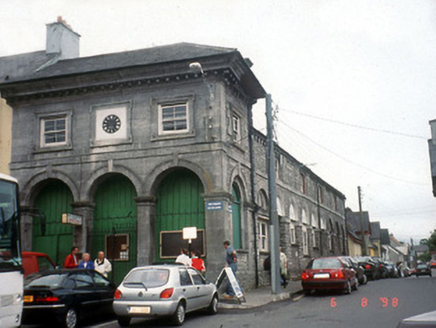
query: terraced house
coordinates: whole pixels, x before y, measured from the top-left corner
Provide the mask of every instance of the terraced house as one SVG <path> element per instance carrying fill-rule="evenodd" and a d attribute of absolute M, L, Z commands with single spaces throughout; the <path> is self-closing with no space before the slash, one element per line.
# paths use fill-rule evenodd
<path fill-rule="evenodd" d="M 47 26 L 47 50 L 0 58 L 0 94 L 13 109 L 11 174 L 18 178 L 21 186 L 23 249 L 46 252 L 60 264 L 74 244 L 94 255 L 103 249 L 114 264 L 113 278 L 117 283 L 131 267 L 157 262 L 173 261 L 186 241 L 182 240 L 182 228 L 197 227 L 197 237 L 192 246 L 201 251 L 206 260 L 208 278 L 214 279 L 224 266 L 223 241 L 228 238 L 238 250 L 240 259 L 239 278 L 246 289 L 269 281 L 261 265 L 268 252 L 268 224 L 265 136 L 252 127 L 252 107 L 266 92 L 251 70 L 251 62 L 234 49 L 183 43 L 125 52 L 79 58 L 79 35 L 61 20 Z M 297 275 L 310 257 L 322 254 L 341 254 L 346 252 L 346 237 L 344 219 L 344 196 L 277 145 L 276 149 L 281 243 L 289 258 L 289 270 Z M 71 218 L 77 225 L 63 223 Z"/>

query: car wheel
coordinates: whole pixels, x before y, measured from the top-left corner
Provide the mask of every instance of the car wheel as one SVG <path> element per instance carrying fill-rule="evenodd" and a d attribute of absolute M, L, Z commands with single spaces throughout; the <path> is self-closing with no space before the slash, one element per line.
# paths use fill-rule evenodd
<path fill-rule="evenodd" d="M 66 328 L 76 328 L 78 325 L 78 316 L 77 311 L 73 308 L 69 308 L 64 318 L 64 324 Z"/>
<path fill-rule="evenodd" d="M 185 320 L 185 308 L 184 304 L 180 302 L 177 306 L 176 310 L 173 315 L 172 318 L 172 320 L 173 324 L 179 326 L 183 324 Z"/>
<path fill-rule="evenodd" d="M 303 294 L 306 296 L 309 296 L 311 294 L 311 290 L 303 290 Z"/>
<path fill-rule="evenodd" d="M 347 286 L 344 291 L 346 295 L 347 294 L 351 294 L 352 289 L 350 281 L 347 281 Z"/>
<path fill-rule="evenodd" d="M 118 320 L 118 324 L 123 327 L 129 326 L 130 324 L 131 318 L 127 317 L 118 317 L 117 320 Z"/>
<path fill-rule="evenodd" d="M 208 308 L 207 309 L 207 313 L 213 315 L 217 314 L 218 310 L 218 299 L 217 295 L 214 295 Z"/>
<path fill-rule="evenodd" d="M 368 280 L 367 276 L 364 274 L 363 277 L 362 285 L 363 285 L 367 284 Z"/>

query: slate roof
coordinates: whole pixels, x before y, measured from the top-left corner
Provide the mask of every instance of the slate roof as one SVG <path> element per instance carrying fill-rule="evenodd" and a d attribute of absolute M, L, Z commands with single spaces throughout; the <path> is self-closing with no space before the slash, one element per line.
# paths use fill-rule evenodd
<path fill-rule="evenodd" d="M 40 67 L 54 57 L 52 56 L 46 56 L 45 51 L 41 51 L 5 57 L 0 57 L 0 84 L 21 81 L 68 75 L 95 72 L 123 68 L 155 64 L 161 64 L 167 62 L 181 61 L 191 59 L 198 59 L 204 57 L 234 53 L 239 52 L 234 48 L 229 48 L 208 46 L 182 42 L 174 44 L 154 47 L 131 51 L 76 58 L 72 59 L 61 60 L 37 72 Z"/>
<path fill-rule="evenodd" d="M 372 222 L 370 223 L 371 227 L 371 234 L 370 239 L 373 240 L 379 240 L 380 238 L 380 231 L 381 227 L 380 226 L 380 222 Z"/>
<path fill-rule="evenodd" d="M 350 226 L 353 231 L 360 234 L 361 229 L 360 220 L 360 213 L 358 212 L 353 212 L 351 209 L 347 208 L 345 214 L 348 225 Z M 371 233 L 371 230 L 369 218 L 369 214 L 367 211 L 363 211 L 365 212 L 362 212 L 363 216 L 364 226 L 364 233 Z"/>
<path fill-rule="evenodd" d="M 389 229 L 380 229 L 380 236 L 381 244 L 384 245 L 390 245 L 390 240 Z"/>

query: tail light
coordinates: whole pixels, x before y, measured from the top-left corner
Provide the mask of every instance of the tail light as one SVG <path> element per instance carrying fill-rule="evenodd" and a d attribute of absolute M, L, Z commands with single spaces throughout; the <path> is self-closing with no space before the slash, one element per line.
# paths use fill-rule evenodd
<path fill-rule="evenodd" d="M 371 266 L 368 264 L 366 264 L 365 267 L 365 269 L 371 269 Z"/>
<path fill-rule="evenodd" d="M 117 289 L 114 294 L 114 299 L 118 299 L 117 300 L 121 299 L 122 295 L 121 291 L 118 289 Z"/>
<path fill-rule="evenodd" d="M 55 302 L 59 301 L 59 298 L 57 297 L 52 296 L 48 296 L 46 297 L 36 297 L 35 301 L 38 302 Z"/>
<path fill-rule="evenodd" d="M 161 292 L 160 297 L 160 298 L 167 299 L 172 297 L 174 290 L 174 288 L 168 288 L 166 289 L 165 289 Z"/>
<path fill-rule="evenodd" d="M 381 263 L 379 266 L 381 269 L 383 267 Z"/>
<path fill-rule="evenodd" d="M 309 278 L 307 273 L 304 271 L 303 270 L 302 276 L 302 280 L 307 280 Z"/>
<path fill-rule="evenodd" d="M 340 279 L 344 278 L 344 275 L 342 270 L 340 270 L 331 275 L 333 278 L 337 278 Z"/>

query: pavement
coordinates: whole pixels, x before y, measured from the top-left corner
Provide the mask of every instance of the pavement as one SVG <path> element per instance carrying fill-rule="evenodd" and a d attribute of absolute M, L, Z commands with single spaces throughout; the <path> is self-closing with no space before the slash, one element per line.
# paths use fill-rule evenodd
<path fill-rule="evenodd" d="M 246 309 L 253 308 L 266 305 L 268 303 L 280 301 L 292 298 L 298 298 L 300 294 L 302 295 L 301 281 L 289 281 L 287 288 L 282 288 L 281 292 L 277 294 L 272 294 L 271 286 L 266 286 L 244 292 L 245 301 L 240 302 L 239 300 L 235 299 L 227 299 L 223 297 L 220 298 L 219 308 L 230 309 Z"/>

